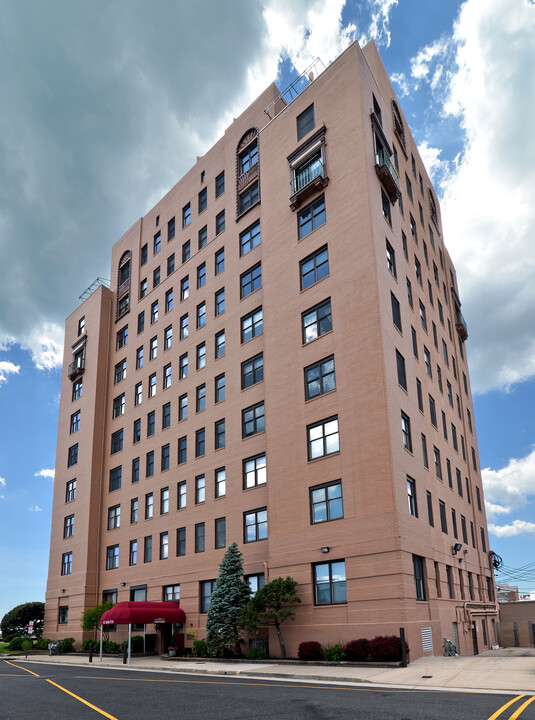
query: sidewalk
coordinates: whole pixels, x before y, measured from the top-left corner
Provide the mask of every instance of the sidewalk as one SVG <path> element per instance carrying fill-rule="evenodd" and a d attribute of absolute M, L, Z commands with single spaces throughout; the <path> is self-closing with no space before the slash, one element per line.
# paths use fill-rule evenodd
<path fill-rule="evenodd" d="M 97 654 L 90 666 L 87 655 L 31 656 L 26 661 L 23 655 L 3 657 L 13 662 L 57 664 L 101 668 L 127 669 L 132 671 L 169 672 L 188 674 L 224 675 L 270 680 L 297 680 L 303 682 L 315 682 L 357 683 L 369 686 L 383 686 L 418 689 L 445 689 L 455 691 L 507 692 L 535 694 L 535 650 L 527 648 L 507 648 L 483 653 L 474 657 L 427 657 L 416 660 L 406 668 L 396 667 L 381 668 L 362 665 L 321 665 L 226 661 L 214 662 L 198 659 L 188 660 L 155 656 L 132 658 L 130 665 L 123 665 L 121 657 L 104 657 L 101 663 Z"/>

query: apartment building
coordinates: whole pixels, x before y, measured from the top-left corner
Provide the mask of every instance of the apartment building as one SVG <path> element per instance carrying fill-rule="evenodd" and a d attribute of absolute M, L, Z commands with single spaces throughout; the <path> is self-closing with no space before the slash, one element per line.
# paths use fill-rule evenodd
<path fill-rule="evenodd" d="M 179 627 L 147 626 L 162 649 L 173 631 L 180 631 L 187 646 L 204 635 L 209 599 L 226 546 L 236 540 L 243 554 L 245 573 L 254 591 L 275 576 L 294 576 L 301 600 L 295 620 L 284 627 L 288 655 L 295 655 L 300 641 L 339 642 L 406 630 L 412 658 L 442 651 L 443 636 L 455 642 L 463 655 L 478 652 L 494 644 L 497 615 L 467 361 L 467 336 L 454 267 L 445 247 L 438 200 L 373 41 L 361 49 L 356 42 L 289 103 L 274 84 L 258 97 L 151 211 L 137 221 L 111 249 L 111 289 L 100 285 L 67 320 L 44 635 L 84 637 L 79 622 L 83 610 L 105 600 L 179 600 L 187 621 Z M 259 633 L 275 656 L 279 644 L 266 630 Z M 116 627 L 115 638 L 124 638 L 124 628 Z"/>

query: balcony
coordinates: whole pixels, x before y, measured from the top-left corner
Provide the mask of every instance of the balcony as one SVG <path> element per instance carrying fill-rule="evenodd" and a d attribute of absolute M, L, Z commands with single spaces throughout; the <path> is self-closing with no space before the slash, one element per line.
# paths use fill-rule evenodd
<path fill-rule="evenodd" d="M 468 338 L 468 334 L 467 325 L 465 320 L 460 310 L 456 308 L 455 317 L 455 323 L 456 329 L 459 335 L 461 340 L 464 341 Z"/>
<path fill-rule="evenodd" d="M 85 360 L 82 358 L 77 358 L 68 366 L 68 375 L 69 379 L 73 381 L 84 373 L 85 367 Z"/>
<path fill-rule="evenodd" d="M 290 206 L 293 211 L 302 204 L 312 194 L 328 185 L 329 179 L 326 175 L 324 163 L 319 157 L 295 169 L 293 178 L 290 183 Z"/>
<path fill-rule="evenodd" d="M 399 183 L 399 178 L 394 166 L 392 163 L 388 154 L 384 148 L 379 148 L 376 157 L 376 163 L 375 168 L 378 176 L 386 190 L 390 200 L 394 204 L 399 198 L 401 194 Z"/>

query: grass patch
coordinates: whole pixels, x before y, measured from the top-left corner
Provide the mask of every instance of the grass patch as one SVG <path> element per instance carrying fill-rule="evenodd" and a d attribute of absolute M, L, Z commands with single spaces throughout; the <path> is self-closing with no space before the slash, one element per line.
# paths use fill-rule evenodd
<path fill-rule="evenodd" d="M 0 654 L 7 654 L 11 652 L 8 647 L 8 643 L 2 642 L 0 640 Z"/>

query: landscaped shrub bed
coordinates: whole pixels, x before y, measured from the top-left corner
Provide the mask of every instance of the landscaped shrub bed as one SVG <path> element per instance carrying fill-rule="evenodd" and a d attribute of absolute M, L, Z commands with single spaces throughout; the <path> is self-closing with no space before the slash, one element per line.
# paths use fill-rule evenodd
<path fill-rule="evenodd" d="M 300 643 L 298 650 L 298 658 L 301 660 L 313 661 L 324 660 L 324 654 L 323 649 L 320 643 L 315 641 L 308 641 Z"/>
<path fill-rule="evenodd" d="M 345 660 L 353 662 L 376 661 L 401 661 L 401 642 L 399 636 L 391 636 L 378 636 L 370 640 L 363 638 L 350 641 L 343 646 L 337 643 L 322 647 L 320 643 L 315 641 L 308 641 L 300 643 L 298 651 L 299 660 L 314 661 L 324 660 L 329 661 L 341 661 Z M 406 643 L 406 653 L 409 653 L 409 648 Z"/>

